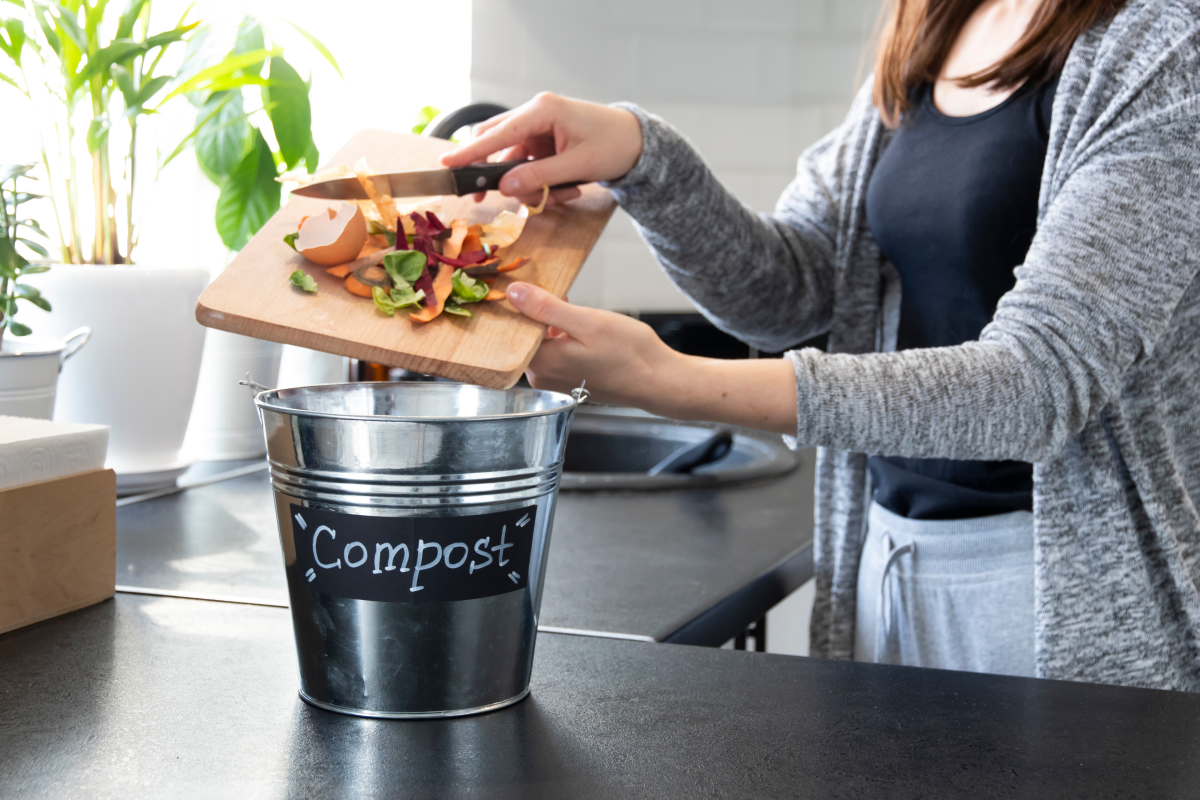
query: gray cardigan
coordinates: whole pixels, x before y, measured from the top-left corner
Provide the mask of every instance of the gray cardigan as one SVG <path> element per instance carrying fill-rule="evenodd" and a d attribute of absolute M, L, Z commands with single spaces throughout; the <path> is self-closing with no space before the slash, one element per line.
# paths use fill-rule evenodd
<path fill-rule="evenodd" d="M 1034 462 L 1037 675 L 1042 677 L 1200 691 L 1200 304 L 1200 0 L 1132 0 L 1116 18 L 1081 35 L 1070 55 L 1057 90 L 1040 195 L 1038 230 L 1016 282 L 977 341 L 951 347 L 893 352 L 900 285 L 866 227 L 864 205 L 868 178 L 889 137 L 864 86 L 843 125 L 803 154 L 795 178 L 771 215 L 756 215 L 725 191 L 682 135 L 661 120 L 629 105 L 642 121 L 645 149 L 633 172 L 610 186 L 673 281 L 720 327 L 763 350 L 777 350 L 828 331 L 829 354 L 810 349 L 789 352 L 796 373 L 799 446 L 818 446 L 815 560 L 817 595 L 812 621 L 812 654 L 848 659 L 852 652 L 856 578 L 870 496 L 865 453 Z"/>

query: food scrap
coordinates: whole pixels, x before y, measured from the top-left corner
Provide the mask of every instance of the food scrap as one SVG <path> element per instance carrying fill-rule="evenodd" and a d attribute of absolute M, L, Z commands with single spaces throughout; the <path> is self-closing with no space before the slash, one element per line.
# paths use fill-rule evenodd
<path fill-rule="evenodd" d="M 529 218 L 543 212 L 549 192 L 546 186 L 538 207 L 521 206 L 517 212 L 503 211 L 488 224 L 470 226 L 464 218 L 444 222 L 431 210 L 400 213 L 394 199 L 386 194 L 386 185 L 375 180 L 363 159 L 353 169 L 338 167 L 312 175 L 281 176 L 304 183 L 340 177 L 356 177 L 369 198 L 355 204 L 346 202 L 302 220 L 299 230 L 283 237 L 287 244 L 306 258 L 327 268 L 326 273 L 342 280 L 348 293 L 372 300 L 377 311 L 391 318 L 404 309 L 414 322 L 429 322 L 444 314 L 473 318 L 472 304 L 504 300 L 506 293 L 489 285 L 499 275 L 522 267 L 530 260 L 525 255 L 502 265 L 498 251 L 517 242 Z M 304 291 L 315 292 L 318 286 L 311 277 L 298 269 L 289 280 Z"/>
<path fill-rule="evenodd" d="M 354 203 L 340 202 L 323 214 L 319 213 L 305 218 L 296 233 L 285 236 L 285 240 L 299 253 L 315 263 L 325 266 L 332 266 L 354 258 L 361 252 L 367 239 L 367 227 L 361 208 Z"/>
<path fill-rule="evenodd" d="M 296 270 L 289 276 L 289 280 L 292 285 L 309 293 L 316 293 L 318 290 L 318 286 L 315 280 L 310 276 L 301 270 Z"/>

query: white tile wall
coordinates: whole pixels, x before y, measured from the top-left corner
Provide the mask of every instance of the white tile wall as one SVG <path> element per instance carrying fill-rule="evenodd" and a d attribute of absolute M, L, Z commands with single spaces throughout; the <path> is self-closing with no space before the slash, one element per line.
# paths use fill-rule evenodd
<path fill-rule="evenodd" d="M 723 182 L 743 201 L 759 211 L 769 211 L 793 175 L 798 154 L 841 122 L 867 68 L 862 49 L 873 29 L 880 0 L 473 0 L 471 97 L 516 106 L 543 89 L 602 102 L 630 100 L 669 120 L 694 143 Z M 625 216 L 618 211 L 570 294 L 573 302 L 625 311 L 689 311 L 692 305 L 664 277 Z"/>

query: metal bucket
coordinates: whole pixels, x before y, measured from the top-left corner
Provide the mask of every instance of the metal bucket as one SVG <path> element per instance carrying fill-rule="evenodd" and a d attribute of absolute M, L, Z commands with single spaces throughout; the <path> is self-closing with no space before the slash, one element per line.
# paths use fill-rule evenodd
<path fill-rule="evenodd" d="M 587 397 L 581 388 L 572 396 L 530 389 L 496 390 L 450 383 L 360 383 L 262 391 L 255 398 L 263 422 L 286 571 L 299 663 L 301 697 L 314 705 L 337 712 L 374 717 L 445 717 L 483 712 L 517 702 L 528 693 L 550 532 L 569 427 L 575 409 Z"/>

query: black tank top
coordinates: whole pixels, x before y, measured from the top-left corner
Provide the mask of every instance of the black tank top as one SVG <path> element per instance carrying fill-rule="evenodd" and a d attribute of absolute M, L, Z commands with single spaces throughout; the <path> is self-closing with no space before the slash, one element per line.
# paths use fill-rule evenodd
<path fill-rule="evenodd" d="M 1041 175 L 1046 155 L 1050 114 L 1058 79 L 1039 85 L 1025 84 L 1001 104 L 978 115 L 951 118 L 935 109 L 930 83 L 913 90 L 913 104 L 879 160 L 869 182 L 866 204 L 868 225 L 884 255 L 898 271 L 901 283 L 901 305 L 897 349 L 951 346 L 975 340 L 994 315 L 999 298 L 1015 285 L 1014 268 L 1022 264 L 1035 232 Z M 961 519 L 1032 509 L 1032 465 L 1023 462 L 926 459 L 874 456 L 867 461 L 878 503 L 894 513 L 913 519 Z"/>

